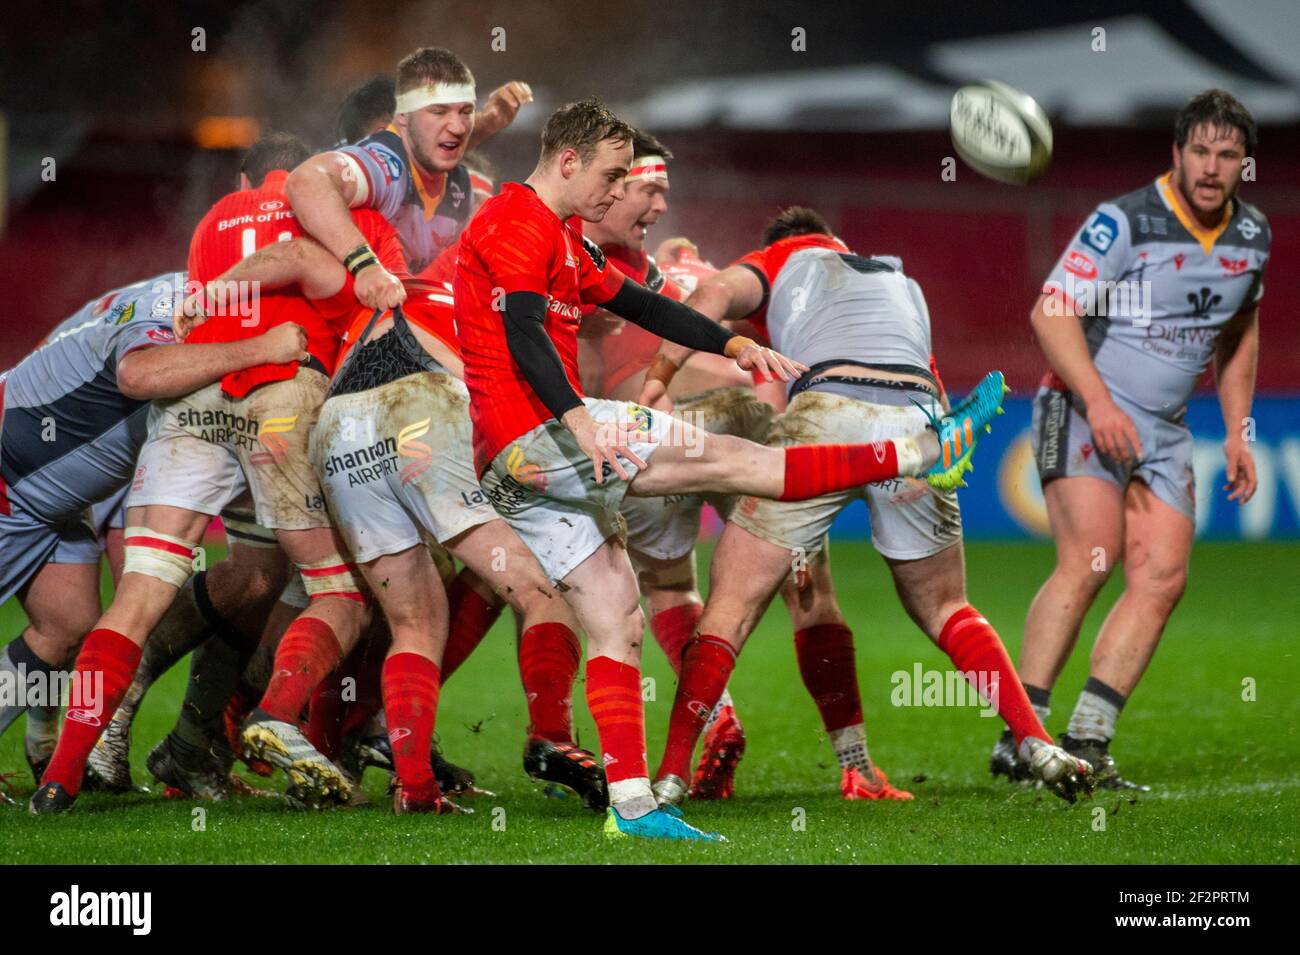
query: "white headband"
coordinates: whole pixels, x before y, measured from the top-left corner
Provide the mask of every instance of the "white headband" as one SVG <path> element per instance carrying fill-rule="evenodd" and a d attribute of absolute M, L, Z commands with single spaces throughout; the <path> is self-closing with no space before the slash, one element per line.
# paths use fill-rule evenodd
<path fill-rule="evenodd" d="M 663 157 L 654 155 L 633 158 L 633 164 L 625 178 L 626 183 L 641 180 L 667 180 L 666 161 Z"/>
<path fill-rule="evenodd" d="M 473 83 L 463 84 L 434 83 L 400 93 L 396 99 L 396 113 L 413 112 L 431 105 L 445 105 L 469 102 L 476 103 L 476 92 Z"/>

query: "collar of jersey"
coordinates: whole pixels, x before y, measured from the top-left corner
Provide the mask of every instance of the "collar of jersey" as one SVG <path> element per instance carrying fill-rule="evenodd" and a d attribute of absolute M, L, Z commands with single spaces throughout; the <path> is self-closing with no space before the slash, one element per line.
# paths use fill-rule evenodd
<path fill-rule="evenodd" d="M 1225 205 L 1223 216 L 1219 224 L 1212 229 L 1206 230 L 1193 218 L 1189 217 L 1173 195 L 1172 170 L 1167 172 L 1156 180 L 1163 202 L 1172 211 L 1183 226 L 1198 242 L 1207 256 L 1211 253 L 1212 247 L 1219 236 L 1226 230 L 1234 212 L 1234 200 L 1230 199 Z"/>
<path fill-rule="evenodd" d="M 267 172 L 260 187 L 259 188 L 280 193 L 285 192 L 285 183 L 290 173 L 286 170 L 275 169 Z"/>
<path fill-rule="evenodd" d="M 439 180 L 439 188 L 436 196 L 429 193 L 425 186 L 423 173 L 403 143 L 403 149 L 407 151 L 407 158 L 411 172 L 410 181 L 422 205 L 424 221 L 428 222 L 432 219 L 445 193 L 448 177 L 446 173 L 437 173 Z M 387 130 L 398 134 L 400 139 L 400 133 L 395 124 L 390 124 Z"/>
<path fill-rule="evenodd" d="M 524 191 L 531 197 L 531 201 L 542 208 L 551 217 L 563 226 L 567 224 L 567 220 L 560 219 L 553 209 L 543 201 L 532 186 L 525 182 L 504 182 L 501 190 L 502 194 L 508 191 Z"/>

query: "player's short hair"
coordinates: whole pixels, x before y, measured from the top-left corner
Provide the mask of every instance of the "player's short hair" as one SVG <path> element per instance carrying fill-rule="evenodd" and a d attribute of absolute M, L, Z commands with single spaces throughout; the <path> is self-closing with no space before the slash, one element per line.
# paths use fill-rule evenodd
<path fill-rule="evenodd" d="M 821 215 L 812 209 L 796 206 L 792 206 L 783 210 L 768 223 L 763 235 L 763 247 L 769 246 L 782 239 L 800 235 L 819 234 L 832 235 L 831 228 Z"/>
<path fill-rule="evenodd" d="M 495 164 L 484 154 L 479 150 L 470 150 L 465 153 L 461 161 L 461 165 L 465 166 L 467 170 L 495 183 L 499 177 Z"/>
<path fill-rule="evenodd" d="M 631 126 L 617 117 L 595 97 L 569 103 L 557 109 L 548 119 L 543 129 L 541 159 L 543 163 L 567 147 L 575 149 L 584 163 L 591 159 L 599 143 L 608 139 L 622 144 L 634 140 L 635 132 Z"/>
<path fill-rule="evenodd" d="M 1232 94 L 1220 89 L 1210 89 L 1194 95 L 1178 112 L 1175 123 L 1175 142 L 1180 149 L 1185 146 L 1193 130 L 1201 125 L 1209 125 L 1213 134 L 1226 135 L 1231 128 L 1241 131 L 1246 156 L 1252 155 L 1257 143 L 1257 128 L 1253 116 Z"/>
<path fill-rule="evenodd" d="M 257 139 L 248 150 L 241 163 L 240 171 L 247 176 L 253 188 L 259 188 L 269 172 L 276 170 L 292 170 L 311 157 L 312 151 L 305 141 L 292 134 L 280 132 L 269 132 Z"/>
<path fill-rule="evenodd" d="M 633 149 L 634 157 L 651 156 L 660 156 L 667 162 L 673 158 L 673 153 L 653 135 L 643 130 L 636 129 L 633 136 Z"/>
<path fill-rule="evenodd" d="M 420 87 L 432 84 L 474 84 L 474 77 L 466 64 L 452 52 L 444 48 L 423 46 L 405 57 L 397 64 L 395 89 L 398 94 Z"/>
<path fill-rule="evenodd" d="M 377 124 L 388 125 L 396 111 L 396 85 L 393 77 L 381 75 L 373 78 L 349 92 L 340 107 L 337 119 L 337 133 L 340 140 L 355 144 L 373 132 Z"/>

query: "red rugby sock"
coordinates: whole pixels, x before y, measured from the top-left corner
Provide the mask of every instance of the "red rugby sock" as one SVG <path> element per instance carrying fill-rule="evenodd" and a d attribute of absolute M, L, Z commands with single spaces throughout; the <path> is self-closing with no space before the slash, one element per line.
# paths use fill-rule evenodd
<path fill-rule="evenodd" d="M 972 675 L 987 674 L 985 681 L 990 690 L 996 689 L 994 702 L 998 712 L 1013 733 L 1017 747 L 1025 737 L 1035 737 L 1051 742 L 1051 738 L 1036 715 L 1021 682 L 997 633 L 985 618 L 973 606 L 967 605 L 954 613 L 944 625 L 938 644 L 970 683 L 978 689 L 978 676 L 972 681 Z"/>
<path fill-rule="evenodd" d="M 701 634 L 688 645 L 670 718 L 669 731 L 663 759 L 656 774 L 656 779 L 671 774 L 685 780 L 689 778 L 689 765 L 701 732 L 725 688 L 736 663 L 737 653 L 731 644 L 719 637 Z"/>
<path fill-rule="evenodd" d="M 528 627 L 519 637 L 519 667 L 530 716 L 530 734 L 558 743 L 572 743 L 572 693 L 581 657 L 581 647 L 577 635 L 565 625 L 557 622 L 545 622 Z"/>
<path fill-rule="evenodd" d="M 648 778 L 644 722 L 644 706 L 641 697 L 641 680 L 639 667 L 621 663 L 607 657 L 599 656 L 586 661 L 586 694 L 589 708 L 597 728 L 599 743 L 608 783 L 613 784 L 627 780 Z"/>
<path fill-rule="evenodd" d="M 343 719 L 348 705 L 343 698 L 343 677 L 332 673 L 318 685 L 311 698 L 308 719 L 303 731 L 308 739 L 319 752 L 331 760 L 337 759 L 341 747 Z"/>
<path fill-rule="evenodd" d="M 298 617 L 288 627 L 275 654 L 272 677 L 259 705 L 262 710 L 277 719 L 296 724 L 316 687 L 337 665 L 342 654 L 341 646 L 332 628 L 322 620 L 311 617 Z"/>
<path fill-rule="evenodd" d="M 405 652 L 389 656 L 382 667 L 382 691 L 389 738 L 392 748 L 394 768 L 405 792 L 421 800 L 439 795 L 431 764 L 430 753 L 440 687 L 439 667 L 430 660 L 416 653 Z"/>
<path fill-rule="evenodd" d="M 659 611 L 650 620 L 650 628 L 676 675 L 680 676 L 685 648 L 693 635 L 703 612 L 702 604 L 690 602 Z"/>
<path fill-rule="evenodd" d="M 892 441 L 882 441 L 869 444 L 842 444 L 798 445 L 785 448 L 785 474 L 783 491 L 778 500 L 787 501 L 803 500 L 898 476 L 897 449 Z"/>
<path fill-rule="evenodd" d="M 59 782 L 69 795 L 76 796 L 79 792 L 86 760 L 104 729 L 122 701 L 133 679 L 141 657 L 141 649 L 122 633 L 108 629 L 95 629 L 87 635 L 77 659 L 74 677 L 72 703 L 80 703 L 77 707 L 69 706 L 54 754 L 41 783 Z"/>
<path fill-rule="evenodd" d="M 458 575 L 447 587 L 450 616 L 448 641 L 444 650 L 441 669 L 443 685 L 447 682 L 453 674 L 477 647 L 500 615 L 504 604 L 495 604 L 484 597 Z"/>
<path fill-rule="evenodd" d="M 801 676 L 821 715 L 825 729 L 829 732 L 862 723 L 863 719 L 855 662 L 855 652 L 851 628 L 841 624 L 822 624 L 797 631 L 795 635 L 796 655 Z"/>

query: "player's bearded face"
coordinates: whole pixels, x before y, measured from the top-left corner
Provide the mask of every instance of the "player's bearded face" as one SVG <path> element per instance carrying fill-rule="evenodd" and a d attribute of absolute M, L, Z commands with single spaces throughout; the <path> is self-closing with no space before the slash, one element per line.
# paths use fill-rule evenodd
<path fill-rule="evenodd" d="M 563 161 L 567 167 L 565 202 L 573 213 L 587 221 L 601 222 L 612 207 L 626 196 L 624 180 L 630 167 L 632 156 L 631 142 L 617 143 L 611 140 L 604 140 L 598 144 L 591 158 L 585 162 L 575 153 Z"/>
<path fill-rule="evenodd" d="M 1197 213 L 1216 214 L 1235 193 L 1239 185 L 1245 156 L 1244 139 L 1239 129 L 1233 128 L 1226 130 L 1202 123 L 1190 132 L 1186 143 L 1180 150 L 1175 144 L 1174 151 L 1175 182 L 1186 201 Z"/>
<path fill-rule="evenodd" d="M 669 185 L 664 180 L 642 180 L 625 185 L 625 198 L 613 206 L 604 219 L 604 228 L 622 244 L 633 249 L 640 249 L 644 245 L 648 228 L 656 223 L 667 210 L 666 193 Z"/>
<path fill-rule="evenodd" d="M 413 158 L 427 172 L 447 172 L 455 168 L 463 158 L 474 126 L 474 103 L 438 104 L 398 116 L 398 126 L 405 129 Z"/>

